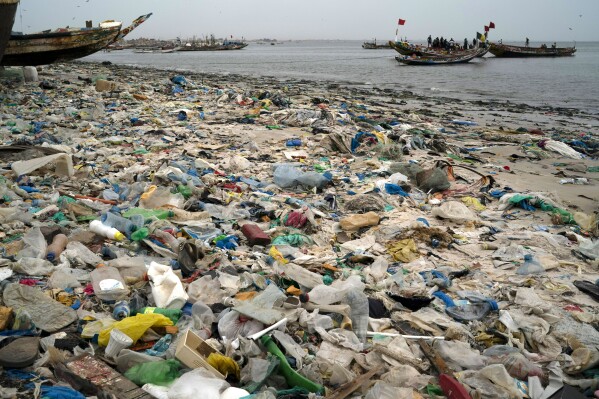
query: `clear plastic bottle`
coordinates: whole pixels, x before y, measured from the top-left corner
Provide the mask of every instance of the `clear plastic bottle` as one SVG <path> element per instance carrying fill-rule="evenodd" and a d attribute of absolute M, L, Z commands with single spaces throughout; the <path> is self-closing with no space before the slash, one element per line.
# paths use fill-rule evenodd
<path fill-rule="evenodd" d="M 96 296 L 101 300 L 109 302 L 125 299 L 129 295 L 129 290 L 118 270 L 118 269 L 109 266 L 99 265 L 96 269 L 91 272 L 91 279 L 93 288 Z"/>
<path fill-rule="evenodd" d="M 467 321 L 480 320 L 492 311 L 497 310 L 497 304 L 491 301 L 486 302 L 482 302 L 468 303 L 463 305 L 447 307 L 445 312 L 456 320 L 462 322 Z"/>
<path fill-rule="evenodd" d="M 170 247 L 173 252 L 178 253 L 179 251 L 179 246 L 180 242 L 172 235 L 167 232 L 164 231 L 159 229 L 155 229 L 153 233 L 155 236 L 161 239 Z"/>
<path fill-rule="evenodd" d="M 520 275 L 536 274 L 545 272 L 545 269 L 536 257 L 528 254 L 524 256 L 524 263 L 517 269 L 516 273 Z"/>
<path fill-rule="evenodd" d="M 347 293 L 346 300 L 351 309 L 350 316 L 352 323 L 352 327 L 355 334 L 362 343 L 365 343 L 367 335 L 369 312 L 369 306 L 368 297 L 362 292 L 358 290 L 349 290 Z"/>
<path fill-rule="evenodd" d="M 137 228 L 131 221 L 125 218 L 110 212 L 107 212 L 101 216 L 101 223 L 107 226 L 116 228 L 116 229 L 124 234 L 128 237 L 134 232 Z"/>
<path fill-rule="evenodd" d="M 174 212 L 172 210 L 164 209 L 155 209 L 135 208 L 131 208 L 121 214 L 125 217 L 129 217 L 135 215 L 142 215 L 146 220 L 154 218 L 161 219 L 166 219 L 174 216 Z"/>
<path fill-rule="evenodd" d="M 310 271 L 301 266 L 291 263 L 283 265 L 278 265 L 279 272 L 283 274 L 287 277 L 295 281 L 304 287 L 309 288 L 313 288 L 323 283 L 322 276 L 319 274 Z"/>
<path fill-rule="evenodd" d="M 340 302 L 345 298 L 349 290 L 364 291 L 364 285 L 359 276 L 350 276 L 346 281 L 336 281 L 330 286 L 322 284 L 315 287 L 306 294 L 300 296 L 300 299 L 305 302 L 309 301 L 318 305 L 328 305 Z"/>

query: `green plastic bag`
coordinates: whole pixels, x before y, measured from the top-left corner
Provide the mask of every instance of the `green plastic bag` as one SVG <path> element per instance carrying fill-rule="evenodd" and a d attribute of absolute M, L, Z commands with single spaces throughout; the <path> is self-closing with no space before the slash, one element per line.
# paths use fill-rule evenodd
<path fill-rule="evenodd" d="M 161 386 L 169 386 L 173 381 L 179 377 L 179 370 L 181 366 L 180 362 L 174 359 L 161 361 L 144 363 L 136 365 L 123 374 L 131 381 L 140 386 L 149 383 Z"/>

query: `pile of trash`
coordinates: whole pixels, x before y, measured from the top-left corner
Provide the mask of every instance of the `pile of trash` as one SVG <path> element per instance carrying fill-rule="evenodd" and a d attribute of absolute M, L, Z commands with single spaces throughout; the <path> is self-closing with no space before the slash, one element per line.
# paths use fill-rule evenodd
<path fill-rule="evenodd" d="M 473 133 L 476 124 L 458 120 L 431 120 L 411 111 L 400 114 L 380 105 L 365 104 L 341 89 L 334 95 L 298 84 L 264 85 L 213 81 L 156 71 L 68 63 L 40 72 L 41 83 L 2 82 L 0 86 L 0 287 L 0 398 L 86 398 L 232 399 L 315 398 L 558 398 L 599 397 L 598 305 L 599 301 L 599 230 L 597 214 L 577 211 L 549 192 L 517 191 L 510 187 L 511 171 L 488 164 L 479 148 L 468 147 L 457 138 Z M 597 137 L 589 134 L 574 141 L 534 136 L 521 142 L 523 157 L 589 160 L 584 173 L 596 173 Z M 486 143 L 502 140 L 498 132 Z"/>

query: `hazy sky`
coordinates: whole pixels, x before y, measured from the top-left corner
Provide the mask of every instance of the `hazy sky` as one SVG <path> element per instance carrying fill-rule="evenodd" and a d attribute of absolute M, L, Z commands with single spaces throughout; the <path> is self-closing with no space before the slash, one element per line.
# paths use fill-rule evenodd
<path fill-rule="evenodd" d="M 249 39 L 265 38 L 288 39 L 394 39 L 398 18 L 406 19 L 406 24 L 400 28 L 400 35 L 413 40 L 422 39 L 430 35 L 452 37 L 459 41 L 466 37 L 471 38 L 492 20 L 497 28 L 491 31 L 491 39 L 522 40 L 527 36 L 532 41 L 568 41 L 599 40 L 597 21 L 599 14 L 599 0 L 344 0 L 123 0 L 22 0 L 13 30 L 31 32 L 66 26 L 85 26 L 85 20 L 92 19 L 95 25 L 103 20 L 114 19 L 128 24 L 139 15 L 151 12 L 155 13 L 148 21 L 131 34 L 129 38 L 145 37 L 166 38 L 201 36 L 212 34 L 221 37 L 232 35 Z"/>

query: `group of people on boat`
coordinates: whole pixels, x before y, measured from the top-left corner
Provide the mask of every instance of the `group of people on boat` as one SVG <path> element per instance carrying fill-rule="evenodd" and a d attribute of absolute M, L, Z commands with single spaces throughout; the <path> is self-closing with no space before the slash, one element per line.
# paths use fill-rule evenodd
<path fill-rule="evenodd" d="M 525 41 L 525 47 L 529 47 L 529 38 L 527 37 Z M 552 49 L 557 49 L 557 45 L 555 41 L 551 46 Z M 546 49 L 548 48 L 546 44 L 542 44 L 539 48 Z"/>
<path fill-rule="evenodd" d="M 463 47 L 452 38 L 448 40 L 442 37 L 437 37 L 433 40 L 431 35 L 429 35 L 427 41 L 429 48 L 438 49 L 443 49 L 447 51 L 458 50 L 462 50 L 473 49 L 485 44 L 485 43 L 474 38 L 470 43 L 466 37 L 463 42 Z"/>

